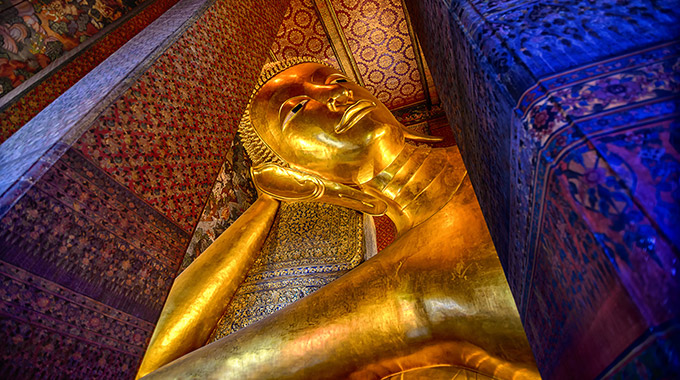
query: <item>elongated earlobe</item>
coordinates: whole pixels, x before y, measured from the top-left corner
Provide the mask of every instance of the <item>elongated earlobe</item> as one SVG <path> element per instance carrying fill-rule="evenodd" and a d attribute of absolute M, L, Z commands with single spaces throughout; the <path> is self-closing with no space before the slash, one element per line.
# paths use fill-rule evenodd
<path fill-rule="evenodd" d="M 280 166 L 273 163 L 267 163 L 251 168 L 251 174 L 256 188 L 261 192 L 285 202 L 291 202 L 310 201 L 327 203 L 349 208 L 371 215 L 383 215 L 387 208 L 387 204 L 374 196 L 348 186 L 324 179 L 317 176 L 294 169 Z"/>

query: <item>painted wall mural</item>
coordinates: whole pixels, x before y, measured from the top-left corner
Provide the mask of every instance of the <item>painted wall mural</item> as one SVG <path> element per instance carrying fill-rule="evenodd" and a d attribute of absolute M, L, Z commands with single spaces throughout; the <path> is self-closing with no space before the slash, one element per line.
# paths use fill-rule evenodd
<path fill-rule="evenodd" d="M 60 68 L 56 70 L 33 88 L 0 110 L 0 144 L 4 141 L 59 96 L 129 40 L 176 3 L 178 0 L 156 0 L 124 23 L 104 36 Z M 12 8 L 0 13 L 0 18 L 7 12 L 12 12 Z M 19 4 L 28 4 L 23 6 L 31 6 L 27 1 Z"/>
<path fill-rule="evenodd" d="M 251 164 L 241 143 L 239 135 L 237 134 L 229 150 L 225 161 L 216 179 L 213 187 L 209 195 L 200 218 L 195 228 L 189 245 L 183 259 L 180 272 L 187 267 L 221 235 L 240 215 L 244 213 L 257 198 L 257 193 L 250 176 L 250 170 Z"/>
<path fill-rule="evenodd" d="M 460 0 L 450 3 L 408 1 L 417 31 L 431 38 L 422 40 L 445 109 L 467 165 L 543 376 L 550 378 L 592 378 L 600 375 L 621 378 L 672 378 L 680 375 L 678 323 L 680 307 L 676 296 L 680 290 L 678 224 L 680 157 L 677 123 L 680 87 L 680 45 L 673 39 L 680 33 L 680 14 L 672 1 L 564 1 L 552 3 L 525 0 L 490 2 Z M 432 25 L 451 25 L 438 29 Z"/>
<path fill-rule="evenodd" d="M 0 16 L 0 34 L 2 38 L 2 45 L 0 51 L 0 96 L 10 91 L 68 51 L 71 50 L 108 25 L 141 4 L 142 0 L 132 0 L 48 1 L 3 0 Z"/>

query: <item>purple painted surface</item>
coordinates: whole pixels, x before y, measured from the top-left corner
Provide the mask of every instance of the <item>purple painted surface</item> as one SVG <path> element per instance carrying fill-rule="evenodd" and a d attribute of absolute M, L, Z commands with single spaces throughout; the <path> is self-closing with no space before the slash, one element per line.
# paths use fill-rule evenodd
<path fill-rule="evenodd" d="M 658 335 L 656 330 L 674 331 L 678 329 L 680 277 L 680 185 L 680 134 L 679 129 L 680 57 L 678 44 L 672 42 L 680 27 L 678 10 L 671 2 L 638 0 L 597 2 L 568 0 L 550 4 L 536 1 L 454 1 L 447 3 L 436 1 L 407 2 L 431 69 L 502 262 L 542 374 L 550 378 L 589 378 L 620 373 L 667 377 L 680 372 L 678 334 Z"/>
<path fill-rule="evenodd" d="M 181 260 L 181 253 L 188 242 L 189 235 L 158 212 L 111 178 L 73 149 L 69 149 L 0 219 L 0 318 L 2 347 L 0 351 L 0 376 L 7 378 L 132 378 L 143 353 L 166 294 Z"/>

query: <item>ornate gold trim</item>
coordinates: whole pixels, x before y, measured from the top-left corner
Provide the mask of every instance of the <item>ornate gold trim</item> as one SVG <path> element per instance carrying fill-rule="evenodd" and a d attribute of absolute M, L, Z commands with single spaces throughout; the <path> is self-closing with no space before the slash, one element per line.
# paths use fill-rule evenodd
<path fill-rule="evenodd" d="M 351 73 L 344 69 L 345 73 L 354 77 L 353 80 L 361 86 L 365 86 L 364 82 L 359 72 L 358 67 L 349 47 L 346 38 L 330 0 L 314 0 L 313 2 L 318 12 L 321 21 L 327 34 L 329 41 L 338 61 L 342 68 L 351 67 Z M 342 50 L 337 48 L 338 42 L 342 46 Z M 332 30 L 329 26 L 333 26 Z"/>
<path fill-rule="evenodd" d="M 269 57 L 271 61 L 272 62 L 276 62 L 281 60 L 276 56 L 276 55 L 270 47 L 268 50 Z"/>
<path fill-rule="evenodd" d="M 404 15 L 407 25 L 409 36 L 410 37 L 414 52 L 414 55 L 419 73 L 421 82 L 423 89 L 425 99 L 428 109 L 431 108 L 432 104 L 429 88 L 423 62 L 422 50 L 417 36 L 413 28 L 409 14 L 404 0 L 401 0 Z"/>

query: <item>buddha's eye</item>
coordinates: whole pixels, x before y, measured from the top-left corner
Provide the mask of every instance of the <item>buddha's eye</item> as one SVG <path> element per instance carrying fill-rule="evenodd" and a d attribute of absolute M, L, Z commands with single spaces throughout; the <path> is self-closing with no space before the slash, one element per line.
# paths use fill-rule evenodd
<path fill-rule="evenodd" d="M 308 99 L 302 99 L 294 105 L 286 115 L 284 120 L 283 121 L 282 126 L 285 130 L 286 125 L 296 116 L 299 111 L 303 109 L 304 105 L 310 100 Z"/>
<path fill-rule="evenodd" d="M 349 82 L 349 80 L 345 75 L 338 73 L 333 73 L 329 75 L 325 79 L 324 83 L 328 85 L 336 84 L 341 83 L 345 83 Z"/>
<path fill-rule="evenodd" d="M 303 102 L 301 102 L 297 104 L 290 112 L 295 113 L 299 111 L 303 106 Z M 305 100 L 304 102 L 306 102 Z"/>

